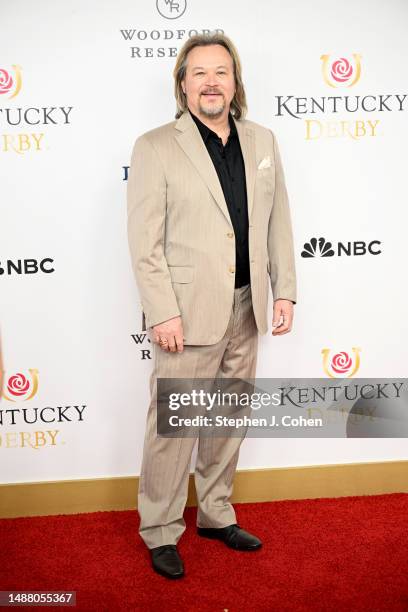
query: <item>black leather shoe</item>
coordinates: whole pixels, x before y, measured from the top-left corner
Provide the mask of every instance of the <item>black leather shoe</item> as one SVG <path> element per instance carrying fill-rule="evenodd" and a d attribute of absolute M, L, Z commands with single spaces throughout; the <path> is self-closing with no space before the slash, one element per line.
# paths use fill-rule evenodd
<path fill-rule="evenodd" d="M 262 545 L 261 540 L 242 529 L 239 525 L 234 524 L 223 528 L 206 528 L 198 527 L 197 529 L 198 535 L 208 538 L 221 540 L 228 546 L 236 550 L 252 551 L 259 549 Z"/>
<path fill-rule="evenodd" d="M 184 577 L 184 568 L 182 560 L 178 553 L 176 545 L 164 545 L 151 549 L 150 548 L 153 569 L 158 573 L 168 578 L 174 579 Z"/>

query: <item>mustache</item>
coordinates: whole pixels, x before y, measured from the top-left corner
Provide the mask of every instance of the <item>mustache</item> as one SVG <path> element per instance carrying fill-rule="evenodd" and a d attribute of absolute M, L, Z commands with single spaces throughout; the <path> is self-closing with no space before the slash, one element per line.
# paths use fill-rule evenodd
<path fill-rule="evenodd" d="M 222 95 L 222 92 L 215 90 L 206 90 L 202 92 L 201 91 L 201 95 L 208 94 L 217 94 Z"/>

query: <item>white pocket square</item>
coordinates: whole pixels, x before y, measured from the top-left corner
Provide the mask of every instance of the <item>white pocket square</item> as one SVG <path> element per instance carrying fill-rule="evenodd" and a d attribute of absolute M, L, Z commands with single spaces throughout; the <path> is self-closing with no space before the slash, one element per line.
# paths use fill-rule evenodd
<path fill-rule="evenodd" d="M 259 164 L 258 167 L 258 169 L 263 169 L 271 166 L 271 161 L 270 156 L 266 156 L 268 157 L 263 158 Z"/>

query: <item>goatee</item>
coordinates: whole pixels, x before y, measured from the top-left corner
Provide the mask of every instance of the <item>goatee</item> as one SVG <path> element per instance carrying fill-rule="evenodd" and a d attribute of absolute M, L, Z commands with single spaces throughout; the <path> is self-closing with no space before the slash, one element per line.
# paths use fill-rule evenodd
<path fill-rule="evenodd" d="M 200 102 L 199 106 L 200 114 L 201 112 L 204 116 L 211 117 L 215 117 L 220 116 L 223 112 L 225 108 L 225 104 L 223 101 L 220 106 L 207 108 L 203 107 Z"/>

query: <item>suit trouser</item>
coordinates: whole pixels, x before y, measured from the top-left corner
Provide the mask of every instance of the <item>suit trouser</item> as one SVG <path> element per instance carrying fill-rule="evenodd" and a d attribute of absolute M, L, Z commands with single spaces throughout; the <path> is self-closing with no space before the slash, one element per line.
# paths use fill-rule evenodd
<path fill-rule="evenodd" d="M 183 514 L 187 498 L 191 454 L 197 439 L 192 437 L 166 438 L 157 436 L 157 378 L 255 378 L 258 346 L 258 333 L 253 311 L 250 284 L 234 290 L 234 300 L 228 325 L 224 336 L 218 343 L 209 346 L 186 345 L 181 353 L 164 352 L 157 344 L 153 343 L 154 359 L 153 370 L 150 379 L 150 389 L 151 399 L 148 411 L 138 498 L 138 509 L 141 519 L 139 533 L 149 548 L 177 543 L 185 529 Z M 236 523 L 235 511 L 229 500 L 231 496 L 240 447 L 243 437 L 199 437 L 195 475 L 195 483 L 198 503 L 197 526 L 219 528 Z"/>

